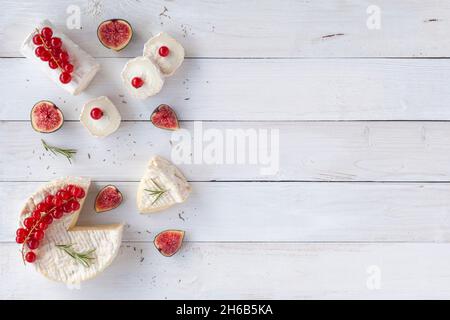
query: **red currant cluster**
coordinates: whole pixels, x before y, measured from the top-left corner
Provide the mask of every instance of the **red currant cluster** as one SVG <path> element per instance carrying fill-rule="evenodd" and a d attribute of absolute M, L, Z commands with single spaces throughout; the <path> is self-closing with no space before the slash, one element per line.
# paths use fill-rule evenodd
<path fill-rule="evenodd" d="M 69 54 L 62 49 L 62 42 L 61 38 L 57 37 L 53 37 L 53 31 L 50 27 L 45 27 L 40 31 L 36 29 L 37 33 L 33 38 L 33 43 L 37 46 L 35 50 L 35 54 L 43 61 L 48 62 L 49 67 L 52 69 L 60 68 L 61 72 L 59 79 L 64 84 L 71 82 L 72 78 L 71 74 L 74 70 L 74 66 L 69 62 Z"/>
<path fill-rule="evenodd" d="M 47 195 L 45 199 L 37 205 L 29 217 L 25 218 L 23 222 L 24 228 L 17 229 L 16 234 L 16 243 L 23 244 L 22 252 L 23 254 L 26 245 L 31 250 L 37 249 L 44 237 L 45 231 L 53 221 L 62 218 L 65 213 L 71 213 L 80 209 L 80 204 L 77 200 L 85 197 L 85 192 L 83 188 L 73 185 L 69 185 L 57 191 L 56 195 Z M 32 251 L 28 251 L 23 257 L 26 262 L 33 263 L 36 259 L 36 254 Z"/>

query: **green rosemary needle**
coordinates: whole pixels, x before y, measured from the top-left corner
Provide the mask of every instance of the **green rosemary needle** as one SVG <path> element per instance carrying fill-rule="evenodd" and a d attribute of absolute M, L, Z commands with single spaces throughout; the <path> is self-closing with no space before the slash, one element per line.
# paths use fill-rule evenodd
<path fill-rule="evenodd" d="M 155 196 L 155 198 L 152 203 L 151 205 L 152 205 L 157 202 L 162 195 L 166 192 L 167 192 L 167 190 L 163 190 L 154 180 L 155 179 L 151 179 L 154 185 L 155 185 L 157 189 L 153 190 L 149 189 L 143 189 L 146 191 L 150 193 L 150 195 Z"/>
<path fill-rule="evenodd" d="M 95 249 L 89 250 L 85 252 L 79 253 L 75 251 L 72 247 L 74 245 L 70 244 L 65 245 L 61 244 L 55 246 L 65 252 L 75 260 L 80 263 L 87 268 L 91 266 L 92 260 L 96 259 L 90 255 L 95 251 Z"/>
<path fill-rule="evenodd" d="M 76 153 L 78 151 L 75 149 L 65 149 L 48 145 L 42 138 L 41 140 L 43 145 L 46 151 L 52 152 L 54 155 L 58 155 L 59 154 L 65 156 L 68 160 L 70 164 L 71 162 L 71 160 Z"/>

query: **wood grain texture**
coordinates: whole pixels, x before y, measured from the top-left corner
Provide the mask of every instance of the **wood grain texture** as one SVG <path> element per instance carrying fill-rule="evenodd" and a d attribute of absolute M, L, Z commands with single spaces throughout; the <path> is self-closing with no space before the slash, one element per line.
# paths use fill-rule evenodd
<path fill-rule="evenodd" d="M 436 0 L 427 1 L 411 0 L 392 1 L 382 0 L 375 2 L 381 11 L 380 30 L 367 28 L 368 7 L 375 3 L 368 0 L 353 0 L 349 1 L 335 0 L 318 2 L 286 0 L 274 2 L 270 0 L 250 1 L 222 1 L 218 2 L 189 0 L 185 1 L 118 1 L 108 0 L 22 1 L 20 6 L 14 0 L 4 0 L 2 4 L 3 11 L 9 13 L 0 19 L 0 30 L 5 30 L 0 35 L 0 56 L 19 56 L 20 43 L 37 19 L 48 18 L 58 26 L 64 27 L 69 16 L 66 12 L 70 4 L 79 6 L 81 13 L 81 30 L 67 30 L 67 34 L 85 50 L 95 56 L 135 56 L 141 54 L 144 42 L 153 34 L 163 31 L 169 32 L 181 41 L 189 57 L 415 57 L 448 56 L 450 51 L 450 42 L 441 40 L 447 36 L 450 25 L 449 19 L 450 7 L 447 2 Z M 133 42 L 123 51 L 118 54 L 105 48 L 96 40 L 97 25 L 103 20 L 118 17 L 129 20 L 135 30 Z"/>
<path fill-rule="evenodd" d="M 373 241 L 405 241 L 446 242 L 450 240 L 450 222 L 448 216 L 448 209 L 450 205 L 450 184 L 349 183 L 244 183 L 240 182 L 226 183 L 213 182 L 203 183 L 198 182 L 192 183 L 193 193 L 186 202 L 160 213 L 145 215 L 138 214 L 136 200 L 137 182 L 114 182 L 124 196 L 124 201 L 120 207 L 112 211 L 101 214 L 94 213 L 94 199 L 99 189 L 108 183 L 96 182 L 92 187 L 78 223 L 84 225 L 124 222 L 126 226 L 123 239 L 127 241 L 151 241 L 158 232 L 168 228 L 187 230 L 187 241 L 301 241 L 305 242 L 334 241 L 368 242 Z M 14 241 L 18 218 L 18 212 L 25 198 L 37 190 L 41 183 L 4 183 L 0 184 L 0 200 L 4 205 L 0 213 L 0 241 Z"/>
<path fill-rule="evenodd" d="M 67 120 L 78 120 L 81 108 L 88 100 L 105 94 L 116 104 L 124 120 L 147 120 L 155 107 L 162 103 L 168 103 L 174 108 L 181 120 L 259 120 L 264 121 L 291 120 L 450 120 L 450 110 L 446 102 L 450 99 L 450 92 L 447 85 L 450 80 L 450 67 L 446 60 L 388 59 L 303 59 L 299 60 L 199 59 L 187 60 L 178 72 L 172 77 L 167 79 L 162 92 L 156 96 L 143 101 L 135 99 L 129 95 L 120 79 L 121 70 L 128 59 L 99 59 L 102 69 L 85 92 L 78 96 L 72 97 L 46 78 L 28 60 L 18 59 L 0 59 L 0 86 L 5 87 L 12 92 L 26 92 L 26 94 L 6 94 L 0 102 L 0 120 L 28 120 L 31 107 L 39 100 L 46 99 L 53 101 L 62 109 Z"/>
<path fill-rule="evenodd" d="M 23 266 L 16 244 L 0 244 L 3 257 L 0 261 L 0 279 L 2 287 L 10 289 L 0 291 L 1 299 L 49 299 L 228 299 L 301 299 L 361 298 L 383 299 L 402 298 L 406 299 L 443 298 L 450 297 L 448 270 L 450 255 L 447 244 L 266 244 L 246 243 L 228 244 L 186 243 L 179 253 L 171 258 L 162 257 L 151 243 L 124 243 L 116 261 L 98 277 L 81 285 L 80 289 L 68 288 L 61 284 L 49 281 L 29 267 Z M 381 280 L 379 289 L 371 285 L 373 278 Z"/>
<path fill-rule="evenodd" d="M 199 181 L 222 180 L 267 180 L 340 181 L 448 181 L 450 176 L 448 161 L 450 154 L 450 122 L 322 122 L 302 123 L 280 122 L 203 122 L 202 132 L 213 128 L 224 134 L 229 129 L 256 130 L 262 129 L 279 130 L 279 148 L 269 149 L 277 160 L 275 151 L 279 150 L 279 172 L 265 176 L 261 170 L 270 166 L 259 163 L 251 165 L 248 160 L 249 148 L 245 148 L 245 164 L 181 164 L 180 167 L 189 180 Z M 94 139 L 79 122 L 68 122 L 55 134 L 48 135 L 35 133 L 28 122 L 2 122 L 0 126 L 0 166 L 0 181 L 46 181 L 65 175 L 82 175 L 104 181 L 138 181 L 151 155 L 158 154 L 170 159 L 172 150 L 177 150 L 178 144 L 168 131 L 157 129 L 149 122 L 124 122 L 115 134 L 104 139 Z M 72 166 L 64 157 L 57 158 L 45 152 L 41 144 L 42 137 L 51 145 L 79 149 Z M 181 125 L 194 135 L 194 123 L 188 122 Z M 194 158 L 195 153 L 191 145 Z"/>

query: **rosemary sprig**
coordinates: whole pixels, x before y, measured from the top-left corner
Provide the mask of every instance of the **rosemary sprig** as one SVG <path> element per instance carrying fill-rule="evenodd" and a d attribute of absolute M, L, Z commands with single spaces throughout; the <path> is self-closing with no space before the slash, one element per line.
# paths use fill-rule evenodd
<path fill-rule="evenodd" d="M 157 189 L 155 190 L 147 189 L 143 189 L 146 191 L 150 193 L 150 195 L 155 196 L 155 198 L 152 203 L 151 205 L 152 205 L 157 202 L 162 195 L 166 192 L 167 192 L 167 190 L 163 190 L 156 182 L 154 179 L 151 179 L 154 185 L 155 185 Z"/>
<path fill-rule="evenodd" d="M 79 253 L 77 252 L 72 248 L 73 244 L 66 244 L 68 245 L 60 244 L 55 246 L 60 249 L 61 249 L 78 262 L 80 263 L 87 268 L 90 267 L 92 260 L 96 259 L 90 255 L 95 251 L 95 249 L 89 250 L 85 252 Z"/>
<path fill-rule="evenodd" d="M 46 151 L 50 151 L 51 152 L 55 155 L 59 154 L 64 156 L 68 159 L 69 163 L 72 163 L 71 160 L 76 153 L 78 151 L 75 149 L 65 149 L 48 145 L 42 138 L 41 140 L 43 145 Z"/>

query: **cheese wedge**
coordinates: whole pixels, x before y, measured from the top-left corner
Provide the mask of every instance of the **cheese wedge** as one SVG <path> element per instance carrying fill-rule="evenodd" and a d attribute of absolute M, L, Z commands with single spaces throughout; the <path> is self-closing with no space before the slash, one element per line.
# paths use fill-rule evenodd
<path fill-rule="evenodd" d="M 144 46 L 143 55 L 148 57 L 154 62 L 158 65 L 163 75 L 168 76 L 173 75 L 183 62 L 185 55 L 184 49 L 179 42 L 178 42 L 172 37 L 165 32 L 161 32 L 147 41 Z M 166 56 L 162 56 L 159 54 L 159 50 L 163 45 L 169 49 L 169 54 Z"/>
<path fill-rule="evenodd" d="M 76 226 L 77 221 L 84 202 L 85 197 L 79 201 L 81 208 L 77 211 L 69 214 L 65 214 L 62 218 L 54 221 L 45 232 L 45 236 L 38 249 L 34 250 L 38 258 L 34 263 L 37 271 L 50 279 L 68 284 L 76 284 L 94 277 L 103 271 L 106 267 L 110 265 L 118 253 L 120 248 L 123 228 L 123 224 L 117 224 L 90 226 Z M 23 227 L 23 220 L 28 217 L 35 208 L 46 196 L 50 194 L 54 195 L 60 189 L 70 184 L 76 185 L 82 187 L 87 195 L 90 184 L 90 179 L 77 177 L 67 177 L 53 181 L 42 187 L 30 197 L 29 197 L 20 213 L 20 223 Z M 71 248 L 77 252 L 86 252 L 92 250 L 92 259 L 88 267 L 82 264 L 56 245 L 72 245 Z"/>
<path fill-rule="evenodd" d="M 188 197 L 191 191 L 191 187 L 179 169 L 172 164 L 167 160 L 159 156 L 154 156 L 149 162 L 146 171 L 139 184 L 137 194 L 137 205 L 140 213 L 149 213 L 163 210 L 172 206 L 177 203 L 184 202 Z"/>
<path fill-rule="evenodd" d="M 31 61 L 39 68 L 60 87 L 64 89 L 74 96 L 82 92 L 90 83 L 100 68 L 99 63 L 91 56 L 83 50 L 69 38 L 59 30 L 52 25 L 49 20 L 45 20 L 36 26 L 33 26 L 32 32 L 27 36 L 22 45 L 20 50 L 22 54 Z M 59 79 L 61 72 L 59 69 L 51 69 L 48 64 L 35 55 L 35 50 L 37 46 L 33 43 L 33 36 L 37 33 L 35 29 L 36 27 L 40 30 L 45 26 L 52 28 L 54 36 L 61 38 L 63 44 L 62 48 L 68 52 L 70 56 L 70 63 L 74 66 L 74 70 L 72 74 L 72 81 L 66 84 L 61 83 Z"/>

